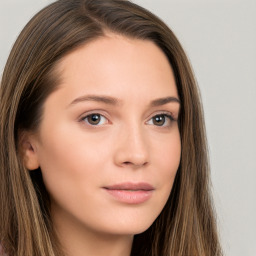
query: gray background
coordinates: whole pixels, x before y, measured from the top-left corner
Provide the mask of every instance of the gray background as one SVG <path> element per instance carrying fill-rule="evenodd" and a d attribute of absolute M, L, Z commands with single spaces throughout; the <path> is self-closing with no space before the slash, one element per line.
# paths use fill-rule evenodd
<path fill-rule="evenodd" d="M 256 64 L 256 1 L 252 0 L 136 0 L 135 2 L 149 9 L 163 19 L 177 35 L 185 49 L 190 59 L 201 90 L 204 106 L 208 136 L 212 170 L 212 181 L 222 241 L 226 256 L 256 256 L 256 166 L 255 153 L 256 135 Z M 0 73 L 1 73 L 12 45 L 20 30 L 36 11 L 52 1 L 48 0 L 0 0 Z"/>

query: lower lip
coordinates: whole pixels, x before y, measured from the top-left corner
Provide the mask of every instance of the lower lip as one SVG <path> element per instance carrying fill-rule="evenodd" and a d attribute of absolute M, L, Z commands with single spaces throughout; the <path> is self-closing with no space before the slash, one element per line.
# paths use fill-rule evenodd
<path fill-rule="evenodd" d="M 147 190 L 149 191 L 141 190 L 136 191 L 122 190 L 118 190 L 106 189 L 107 192 L 116 199 L 121 202 L 129 204 L 138 204 L 143 203 L 150 199 L 152 195 L 153 191 L 154 190 Z"/>

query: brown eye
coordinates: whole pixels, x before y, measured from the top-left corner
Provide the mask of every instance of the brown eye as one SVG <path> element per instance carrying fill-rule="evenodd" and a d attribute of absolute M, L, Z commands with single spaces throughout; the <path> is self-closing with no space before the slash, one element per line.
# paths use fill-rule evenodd
<path fill-rule="evenodd" d="M 101 125 L 106 123 L 107 119 L 103 116 L 100 114 L 94 113 L 96 114 L 91 114 L 83 118 L 83 122 L 84 120 L 87 124 L 95 126 L 97 125 Z"/>
<path fill-rule="evenodd" d="M 166 116 L 164 115 L 158 115 L 154 117 L 153 118 L 153 124 L 159 126 L 163 126 L 164 125 L 166 120 Z"/>
<path fill-rule="evenodd" d="M 162 113 L 164 114 L 159 114 L 152 117 L 147 123 L 148 124 L 161 127 L 170 127 L 173 121 L 175 121 L 175 119 L 171 116 L 173 115 Z"/>

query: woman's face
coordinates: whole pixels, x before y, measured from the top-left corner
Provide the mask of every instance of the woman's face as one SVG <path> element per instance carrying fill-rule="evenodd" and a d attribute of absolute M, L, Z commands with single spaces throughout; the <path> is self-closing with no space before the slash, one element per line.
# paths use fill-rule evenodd
<path fill-rule="evenodd" d="M 150 226 L 160 213 L 168 199 L 179 164 L 181 147 L 179 130 L 177 121 L 180 107 L 174 76 L 165 54 L 153 43 L 145 40 L 137 40 L 110 34 L 87 44 L 64 57 L 57 67 L 60 78 L 59 88 L 48 97 L 44 104 L 43 118 L 38 133 L 30 138 L 33 151 L 28 160 L 37 162 L 41 169 L 45 185 L 50 195 L 52 204 L 51 213 L 56 226 L 67 225 L 80 227 L 91 232 L 98 232 L 106 234 L 135 234 L 143 232 Z"/>

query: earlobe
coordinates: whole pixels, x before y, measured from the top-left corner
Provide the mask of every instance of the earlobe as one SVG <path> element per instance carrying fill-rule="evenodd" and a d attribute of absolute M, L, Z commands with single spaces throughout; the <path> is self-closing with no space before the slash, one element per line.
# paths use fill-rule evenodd
<path fill-rule="evenodd" d="M 20 145 L 21 155 L 23 162 L 24 166 L 29 170 L 34 170 L 39 168 L 39 164 L 37 152 L 35 146 L 33 146 L 33 139 L 28 134 L 24 133 L 23 133 L 20 138 Z"/>

